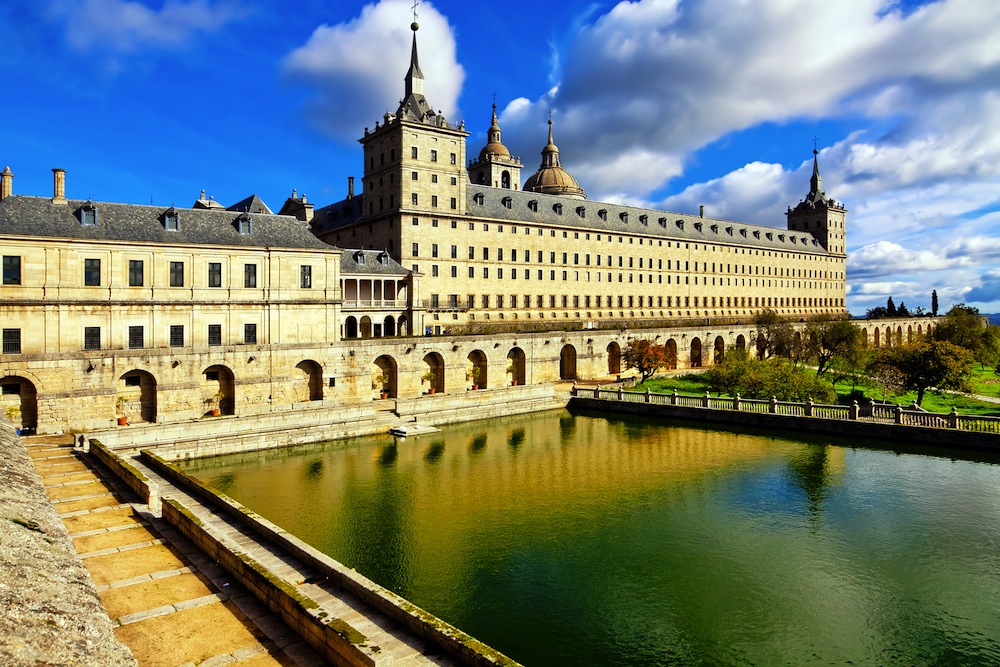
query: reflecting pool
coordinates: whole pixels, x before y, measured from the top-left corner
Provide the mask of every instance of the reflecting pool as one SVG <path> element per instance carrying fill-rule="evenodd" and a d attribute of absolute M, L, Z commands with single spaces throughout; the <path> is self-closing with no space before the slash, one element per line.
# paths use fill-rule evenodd
<path fill-rule="evenodd" d="M 342 562 L 527 665 L 1000 665 L 1000 456 L 891 449 L 880 443 L 689 427 L 675 423 L 557 411 L 446 427 L 441 432 L 403 440 L 381 436 L 188 462 L 184 468 Z"/>

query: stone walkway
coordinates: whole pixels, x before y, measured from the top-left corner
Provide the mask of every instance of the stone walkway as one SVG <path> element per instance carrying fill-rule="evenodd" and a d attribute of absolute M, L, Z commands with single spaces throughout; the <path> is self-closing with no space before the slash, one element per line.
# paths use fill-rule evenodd
<path fill-rule="evenodd" d="M 85 567 L 89 570 L 120 641 L 128 645 L 140 665 L 152 667 L 220 667 L 227 664 L 245 667 L 314 667 L 326 664 L 304 641 L 175 530 L 151 514 L 102 469 L 94 468 L 89 457 L 76 453 L 67 439 L 25 438 L 28 451 Z"/>

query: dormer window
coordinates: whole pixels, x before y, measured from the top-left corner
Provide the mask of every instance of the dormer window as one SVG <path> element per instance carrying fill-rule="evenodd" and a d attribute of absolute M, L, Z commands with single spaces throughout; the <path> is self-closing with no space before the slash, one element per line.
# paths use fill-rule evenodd
<path fill-rule="evenodd" d="M 784 242 L 785 240 L 785 236 L 784 234 L 780 234 L 778 235 L 779 241 Z"/>
<path fill-rule="evenodd" d="M 512 209 L 512 198 L 508 196 L 503 198 L 502 198 L 501 202 L 504 207 L 508 209 Z"/>
<path fill-rule="evenodd" d="M 483 193 L 476 193 L 473 198 L 474 202 L 479 205 L 483 205 L 484 203 L 484 197 Z"/>
<path fill-rule="evenodd" d="M 80 207 L 80 220 L 82 226 L 98 226 L 98 215 L 97 208 L 91 200 L 89 200 Z"/>
<path fill-rule="evenodd" d="M 384 266 L 389 266 L 389 256 L 387 252 L 384 251 L 379 254 L 377 258 L 379 263 Z"/>
<path fill-rule="evenodd" d="M 163 214 L 163 223 L 165 231 L 179 231 L 179 214 L 175 208 L 172 207 Z"/>
<path fill-rule="evenodd" d="M 538 202 L 535 200 L 530 200 L 528 203 L 528 208 L 533 212 L 537 212 L 538 208 Z"/>
<path fill-rule="evenodd" d="M 628 213 L 623 211 L 619 215 L 620 220 L 627 225 L 628 221 Z"/>
<path fill-rule="evenodd" d="M 694 226 L 697 231 L 701 232 L 703 227 L 702 223 L 698 222 L 694 222 Z"/>
<path fill-rule="evenodd" d="M 365 265 L 366 261 L 365 260 L 365 255 L 363 251 L 359 250 L 354 253 L 354 258 L 355 262 L 359 265 Z"/>
<path fill-rule="evenodd" d="M 755 230 L 753 233 L 754 237 L 758 239 L 760 238 L 760 232 Z"/>
<path fill-rule="evenodd" d="M 603 209 L 602 209 L 598 211 L 598 214 L 599 218 L 606 221 L 607 219 L 607 210 Z"/>
<path fill-rule="evenodd" d="M 770 232 L 768 232 L 764 234 L 768 240 L 773 240 L 773 234 Z"/>
<path fill-rule="evenodd" d="M 660 217 L 658 220 L 659 225 L 664 228 L 666 227 L 667 221 L 665 217 Z"/>
<path fill-rule="evenodd" d="M 710 228 L 712 232 L 717 234 L 718 232 L 718 225 L 714 224 L 713 223 L 710 227 Z"/>
<path fill-rule="evenodd" d="M 727 233 L 728 234 L 731 236 L 733 235 L 733 227 L 731 226 L 727 226 L 725 230 Z"/>
<path fill-rule="evenodd" d="M 795 236 L 791 236 L 790 239 L 790 240 L 792 243 L 796 243 L 797 242 L 797 238 Z"/>
<path fill-rule="evenodd" d="M 676 221 L 675 219 L 675 224 L 678 229 L 683 230 L 684 228 L 684 221 L 681 219 L 677 219 Z"/>
<path fill-rule="evenodd" d="M 249 213 L 244 212 L 236 219 L 236 226 L 237 230 L 240 235 L 250 235 L 252 232 L 252 219 Z"/>
<path fill-rule="evenodd" d="M 647 225 L 648 223 L 648 216 L 644 214 L 639 216 L 639 220 L 643 225 Z"/>
<path fill-rule="evenodd" d="M 563 206 L 561 203 L 557 203 L 552 206 L 554 212 L 558 215 L 562 215 L 563 211 Z"/>
<path fill-rule="evenodd" d="M 580 218 L 585 218 L 586 209 L 582 206 L 580 206 L 575 209 L 577 214 Z"/>
<path fill-rule="evenodd" d="M 742 236 L 745 237 L 747 236 L 747 231 L 745 228 L 741 228 L 739 231 Z"/>

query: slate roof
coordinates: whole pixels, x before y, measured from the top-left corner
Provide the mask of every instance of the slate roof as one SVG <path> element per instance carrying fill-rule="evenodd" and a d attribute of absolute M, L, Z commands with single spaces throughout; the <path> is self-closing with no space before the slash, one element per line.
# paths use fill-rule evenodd
<path fill-rule="evenodd" d="M 399 276 L 403 277 L 408 276 L 410 272 L 391 258 L 386 251 L 363 249 L 344 249 L 341 258 L 340 272 L 342 277 L 353 274 Z M 364 261 L 363 265 L 360 261 L 363 255 Z"/>
<path fill-rule="evenodd" d="M 254 194 L 226 208 L 227 211 L 246 212 L 251 213 L 273 215 L 273 211 L 255 194 Z"/>
<path fill-rule="evenodd" d="M 750 248 L 789 252 L 828 253 L 810 233 L 791 232 L 786 229 L 641 208 L 540 193 L 502 189 L 469 183 L 466 187 L 468 215 L 475 217 L 484 217 L 508 221 L 515 224 L 540 224 L 571 228 L 589 232 L 627 233 L 658 237 L 665 240 L 732 244 Z M 537 212 L 528 208 L 531 201 L 537 202 Z M 606 212 L 605 219 L 598 214 L 602 210 Z M 503 203 L 508 197 L 510 209 Z M 483 204 L 476 203 L 480 194 Z M 562 214 L 555 211 L 561 205 Z"/>
<path fill-rule="evenodd" d="M 317 239 L 310 231 L 308 224 L 293 217 L 251 213 L 252 230 L 249 235 L 238 234 L 236 222 L 241 213 L 227 210 L 206 210 L 75 200 L 69 200 L 65 203 L 53 203 L 50 198 L 15 195 L 0 201 L 0 234 L 70 239 L 157 243 L 167 245 L 218 245 L 223 246 L 293 248 L 332 251 L 333 247 Z M 98 224 L 94 226 L 82 226 L 79 216 L 81 208 L 88 203 L 96 207 Z M 179 231 L 166 231 L 164 223 L 164 213 L 172 209 L 179 214 Z"/>
<path fill-rule="evenodd" d="M 362 193 L 350 199 L 345 199 L 315 210 L 313 219 L 311 223 L 313 231 L 318 235 L 359 221 L 362 217 L 364 197 Z"/>

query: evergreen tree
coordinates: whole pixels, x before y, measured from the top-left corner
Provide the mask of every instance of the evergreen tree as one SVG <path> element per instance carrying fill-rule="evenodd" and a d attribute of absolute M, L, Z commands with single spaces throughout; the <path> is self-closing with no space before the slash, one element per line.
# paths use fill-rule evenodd
<path fill-rule="evenodd" d="M 932 290 L 931 301 L 931 306 L 932 316 L 937 317 L 939 308 L 938 299 L 937 295 L 936 290 Z"/>
<path fill-rule="evenodd" d="M 905 305 L 905 304 L 902 300 L 896 312 L 898 317 L 909 317 L 911 316 L 908 310 Z"/>
<path fill-rule="evenodd" d="M 886 309 L 888 313 L 889 317 L 897 317 L 897 310 L 895 305 L 891 296 L 890 296 L 887 301 Z"/>

